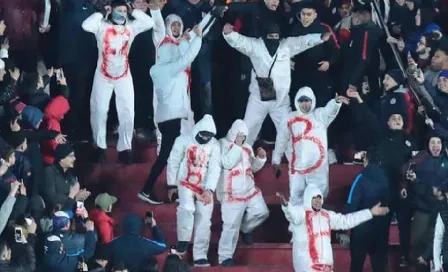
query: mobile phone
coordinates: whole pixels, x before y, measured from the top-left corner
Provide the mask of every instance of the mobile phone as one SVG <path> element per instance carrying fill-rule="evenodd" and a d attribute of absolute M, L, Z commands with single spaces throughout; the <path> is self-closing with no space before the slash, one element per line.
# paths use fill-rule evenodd
<path fill-rule="evenodd" d="M 81 216 L 82 214 L 83 216 L 84 210 L 84 202 L 80 201 L 77 201 L 77 203 L 76 214 Z"/>
<path fill-rule="evenodd" d="M 19 227 L 15 227 L 14 236 L 15 234 L 15 241 L 18 243 L 23 243 L 23 233 L 21 228 Z"/>
<path fill-rule="evenodd" d="M 28 226 L 32 224 L 33 221 L 31 215 L 29 214 L 24 216 L 25 221 Z"/>
<path fill-rule="evenodd" d="M 146 213 L 146 217 L 149 218 L 153 218 L 153 214 L 154 216 L 153 211 L 147 211 Z"/>
<path fill-rule="evenodd" d="M 58 69 L 56 71 L 56 80 L 59 81 L 61 80 L 61 71 L 62 70 Z"/>
<path fill-rule="evenodd" d="M 170 253 L 172 254 L 176 254 L 177 253 L 177 249 L 175 245 L 172 245 L 170 248 Z"/>

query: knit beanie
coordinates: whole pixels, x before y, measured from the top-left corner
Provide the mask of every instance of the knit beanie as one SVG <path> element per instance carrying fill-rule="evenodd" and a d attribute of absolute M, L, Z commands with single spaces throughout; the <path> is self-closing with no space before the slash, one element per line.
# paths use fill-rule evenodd
<path fill-rule="evenodd" d="M 448 78 L 448 70 L 444 70 L 442 71 L 441 71 L 438 78 L 439 78 L 443 77 Z"/>
<path fill-rule="evenodd" d="M 387 71 L 386 74 L 393 78 L 397 85 L 401 85 L 404 84 L 405 80 L 403 73 L 400 69 L 394 69 Z"/>
<path fill-rule="evenodd" d="M 65 144 L 59 144 L 56 148 L 54 152 L 54 157 L 56 162 L 58 162 L 62 160 L 68 156 L 70 154 L 74 152 L 74 151 L 71 145 L 67 143 L 63 143 Z"/>

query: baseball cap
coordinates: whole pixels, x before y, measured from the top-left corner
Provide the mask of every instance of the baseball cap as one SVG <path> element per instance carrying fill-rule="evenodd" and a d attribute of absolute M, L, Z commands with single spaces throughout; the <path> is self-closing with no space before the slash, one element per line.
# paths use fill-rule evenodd
<path fill-rule="evenodd" d="M 117 201 L 117 197 L 109 195 L 108 193 L 101 193 L 103 194 L 99 194 L 95 199 L 95 205 L 101 208 L 101 210 L 105 211 L 109 206 L 115 204 Z"/>
<path fill-rule="evenodd" d="M 54 231 L 58 231 L 62 229 L 67 226 L 67 225 L 70 221 L 70 220 L 74 213 L 62 211 L 58 211 L 54 213 L 53 218 L 53 229 Z"/>

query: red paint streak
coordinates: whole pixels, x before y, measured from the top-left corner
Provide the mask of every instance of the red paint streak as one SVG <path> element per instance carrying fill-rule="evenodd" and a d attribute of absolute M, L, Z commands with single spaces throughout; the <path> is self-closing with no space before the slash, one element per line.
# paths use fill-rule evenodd
<path fill-rule="evenodd" d="M 322 211 L 320 212 L 315 212 L 311 210 L 306 210 L 306 225 L 308 240 L 308 246 L 310 255 L 311 265 L 311 269 L 316 272 L 333 272 L 333 265 L 325 264 L 319 264 L 319 254 L 318 250 L 316 246 L 316 240 L 319 239 L 321 240 L 324 237 L 328 237 L 330 240 L 331 232 L 330 228 L 326 231 L 322 231 L 320 228 L 317 233 L 314 229 L 313 219 L 315 218 L 319 220 L 321 216 L 325 218 L 329 225 L 329 217 L 328 213 Z"/>
<path fill-rule="evenodd" d="M 247 202 L 259 193 L 261 191 L 257 188 L 255 188 L 255 191 L 249 195 L 245 197 L 237 197 L 233 195 L 233 181 L 235 177 L 241 176 L 242 173 L 241 173 L 240 169 L 234 168 L 228 175 L 226 187 L 227 201 L 232 202 Z M 251 155 L 251 151 L 250 149 L 246 147 L 241 147 L 243 148 L 243 152 L 242 156 L 248 160 L 250 160 Z M 245 175 L 248 179 L 253 181 L 254 179 L 253 172 L 252 174 L 252 170 L 250 167 L 245 170 Z M 232 142 L 229 146 L 229 148 L 232 148 L 233 144 Z"/>
<path fill-rule="evenodd" d="M 198 146 L 193 146 L 187 149 L 187 177 L 180 183 L 184 186 L 198 193 L 202 191 L 201 184 L 202 186 L 203 176 L 202 169 L 206 168 L 206 164 L 208 157 L 207 155 L 202 149 L 198 155 Z"/>
<path fill-rule="evenodd" d="M 367 47 L 368 37 L 368 33 L 366 30 L 364 34 L 363 44 L 362 55 L 362 59 L 365 60 L 367 59 Z"/>
<path fill-rule="evenodd" d="M 101 73 L 107 78 L 113 80 L 117 80 L 127 75 L 129 70 L 129 62 L 128 57 L 130 36 L 131 34 L 129 29 L 125 28 L 122 34 L 118 33 L 114 27 L 109 27 L 106 31 L 104 38 L 103 47 L 101 68 Z M 112 76 L 108 71 L 109 68 L 108 65 L 109 58 L 116 54 L 116 49 L 111 48 L 111 44 L 112 40 L 117 38 L 117 36 L 126 36 L 127 40 L 123 44 L 118 53 L 122 56 L 125 56 L 125 68 L 122 74 L 117 76 Z"/>
<path fill-rule="evenodd" d="M 169 44 L 173 44 L 178 46 L 180 43 L 181 42 L 177 39 L 173 39 L 172 37 L 168 36 L 166 36 L 159 45 L 159 47 L 163 44 L 167 43 Z M 191 84 L 192 79 L 191 74 L 191 67 L 187 67 L 185 70 L 185 72 L 187 75 L 188 80 L 187 93 L 190 94 Z"/>
<path fill-rule="evenodd" d="M 326 151 L 320 139 L 314 136 L 310 136 L 306 135 L 312 130 L 312 125 L 311 121 L 305 118 L 297 116 L 288 121 L 288 127 L 292 136 L 292 157 L 290 169 L 292 174 L 298 173 L 304 175 L 312 172 L 321 166 L 324 160 Z M 308 168 L 300 170 L 296 170 L 294 167 L 297 157 L 294 146 L 300 141 L 303 140 L 310 141 L 318 146 L 319 150 L 319 158 L 316 163 L 312 166 Z M 292 127 L 294 123 L 298 123 L 301 122 L 305 123 L 305 130 L 302 134 L 298 135 L 294 135 Z"/>
<path fill-rule="evenodd" d="M 340 50 L 340 46 L 337 39 L 335 34 L 333 30 L 329 25 L 322 22 L 320 24 L 328 29 L 329 32 L 330 30 L 331 36 L 338 50 L 339 48 Z"/>
<path fill-rule="evenodd" d="M 317 263 L 319 258 L 318 253 L 316 246 L 316 237 L 315 237 L 313 229 L 314 229 L 313 224 L 313 216 L 314 212 L 310 210 L 306 211 L 306 224 L 308 240 L 308 246 L 311 262 L 313 264 Z"/>

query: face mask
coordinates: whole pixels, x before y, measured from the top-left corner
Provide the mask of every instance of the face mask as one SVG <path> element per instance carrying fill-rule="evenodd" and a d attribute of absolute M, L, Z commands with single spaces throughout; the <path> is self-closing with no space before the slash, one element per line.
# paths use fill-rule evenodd
<path fill-rule="evenodd" d="M 198 143 L 202 145 L 207 144 L 213 138 L 214 134 L 206 131 L 202 131 L 198 133 L 195 138 Z"/>
<path fill-rule="evenodd" d="M 112 14 L 112 19 L 115 23 L 120 24 L 124 24 L 126 22 L 127 16 L 121 14 L 121 13 L 114 11 Z"/>
<path fill-rule="evenodd" d="M 280 41 L 278 37 L 274 38 L 270 37 L 264 37 L 263 39 L 266 47 L 268 51 L 271 56 L 274 56 L 277 51 Z M 270 35 L 277 35 L 275 34 L 267 34 Z"/>

